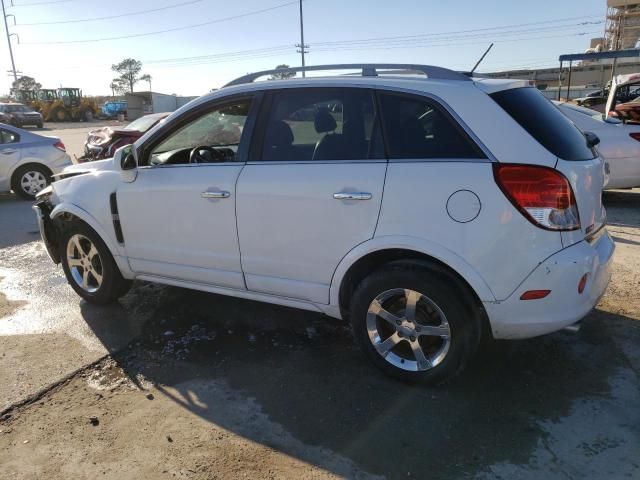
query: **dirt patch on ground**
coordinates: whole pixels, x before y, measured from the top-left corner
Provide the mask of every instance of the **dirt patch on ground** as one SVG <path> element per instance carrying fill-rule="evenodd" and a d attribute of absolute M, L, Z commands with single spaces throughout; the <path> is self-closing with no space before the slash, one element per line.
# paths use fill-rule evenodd
<path fill-rule="evenodd" d="M 195 380 L 172 387 L 154 388 L 141 377 L 134 382 L 112 361 L 108 360 L 50 393 L 28 408 L 28 415 L 22 415 L 23 411 L 9 412 L 0 422 L 0 451 L 12 454 L 3 460 L 0 478 L 116 478 L 120 479 L 163 478 L 211 479 L 216 478 L 373 478 L 362 473 L 350 462 L 322 448 L 305 446 L 294 438 L 280 426 L 271 422 L 253 399 L 240 397 L 223 383 Z M 179 404 L 216 408 L 226 418 L 227 426 L 222 427 L 192 413 Z"/>

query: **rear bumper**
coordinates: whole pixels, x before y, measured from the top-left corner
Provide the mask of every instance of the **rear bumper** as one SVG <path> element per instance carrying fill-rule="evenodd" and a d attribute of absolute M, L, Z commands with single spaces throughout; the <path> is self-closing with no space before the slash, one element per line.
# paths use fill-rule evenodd
<path fill-rule="evenodd" d="M 508 299 L 498 302 L 485 302 L 484 305 L 490 321 L 494 338 L 505 339 L 527 338 L 554 332 L 579 321 L 592 310 L 604 293 L 611 278 L 612 262 L 615 244 L 604 227 L 597 236 L 588 241 L 584 240 L 563 250 L 548 258 L 533 271 Z M 520 300 L 521 295 L 528 290 L 552 290 L 547 297 L 535 300 Z M 584 273 L 589 274 L 583 294 L 578 293 L 578 284 Z"/>

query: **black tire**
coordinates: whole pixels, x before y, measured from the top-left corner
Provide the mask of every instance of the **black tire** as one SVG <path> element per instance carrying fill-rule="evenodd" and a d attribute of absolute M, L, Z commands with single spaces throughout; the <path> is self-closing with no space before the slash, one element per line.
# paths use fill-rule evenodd
<path fill-rule="evenodd" d="M 82 221 L 75 221 L 65 226 L 60 237 L 59 250 L 62 266 L 67 280 L 76 293 L 88 302 L 98 304 L 106 304 L 114 302 L 127 293 L 131 286 L 132 282 L 123 278 L 108 248 L 100 237 L 92 228 Z M 69 257 L 67 253 L 67 246 L 76 235 L 80 235 L 90 241 L 95 247 L 98 253 L 101 268 L 102 282 L 95 291 L 88 291 L 78 284 L 71 271 L 69 264 Z"/>
<path fill-rule="evenodd" d="M 350 318 L 356 341 L 375 365 L 388 375 L 403 381 L 430 384 L 439 384 L 451 379 L 463 370 L 469 360 L 477 350 L 481 334 L 481 320 L 473 306 L 471 293 L 443 267 L 428 262 L 408 261 L 396 261 L 388 264 L 372 273 L 361 282 L 356 289 L 350 304 Z M 396 363 L 400 362 L 408 368 L 412 358 L 417 359 L 411 350 L 416 344 L 422 347 L 423 351 L 432 349 L 437 360 L 437 353 L 443 351 L 446 340 L 435 336 L 420 337 L 429 321 L 423 322 L 418 315 L 434 315 L 426 312 L 438 312 L 431 306 L 435 304 L 446 317 L 450 334 L 450 342 L 445 354 L 438 362 L 432 361 L 433 366 L 427 369 L 414 371 L 406 370 L 391 363 L 377 351 L 370 339 L 367 324 L 368 310 L 374 299 L 384 293 L 396 289 L 407 289 L 418 292 L 427 297 L 430 304 L 422 296 L 418 302 L 416 322 L 410 325 L 421 324 L 422 333 L 407 338 L 407 332 L 400 332 L 400 327 L 392 327 L 380 317 L 372 316 L 381 330 L 388 328 L 390 337 L 395 328 L 403 338 L 392 350 Z M 405 364 L 404 355 L 410 353 Z M 379 341 L 389 338 L 381 335 Z"/>
<path fill-rule="evenodd" d="M 15 171 L 12 177 L 11 186 L 12 190 L 19 196 L 26 200 L 34 201 L 36 192 L 24 189 L 22 183 L 22 179 L 24 175 L 30 172 L 36 172 L 43 176 L 45 180 L 45 187 L 51 183 L 51 172 L 46 167 L 35 164 L 28 164 L 20 167 Z"/>
<path fill-rule="evenodd" d="M 63 122 L 68 121 L 68 117 L 67 113 L 65 109 L 61 107 L 56 107 L 51 111 L 50 116 L 51 119 L 56 122 Z"/>
<path fill-rule="evenodd" d="M 43 122 L 39 122 L 37 125 L 37 128 L 42 129 L 43 127 Z"/>

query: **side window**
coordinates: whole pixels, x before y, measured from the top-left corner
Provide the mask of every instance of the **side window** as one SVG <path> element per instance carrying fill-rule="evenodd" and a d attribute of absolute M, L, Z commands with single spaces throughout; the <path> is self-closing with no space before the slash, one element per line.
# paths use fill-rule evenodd
<path fill-rule="evenodd" d="M 361 160 L 375 158 L 384 158 L 372 92 L 364 89 L 337 89 L 312 88 L 283 90 L 275 93 L 266 121 L 264 141 L 262 147 L 262 161 L 296 161 Z"/>
<path fill-rule="evenodd" d="M 170 134 L 151 150 L 149 161 L 150 165 L 230 162 L 235 161 L 244 128 L 251 106 L 252 99 L 243 99 L 215 107 Z"/>
<path fill-rule="evenodd" d="M 0 129 L 0 140 L 2 144 L 17 143 L 19 142 L 20 138 L 21 137 L 17 134 L 4 129 Z"/>
<path fill-rule="evenodd" d="M 398 95 L 384 94 L 380 95 L 384 126 L 384 132 L 386 136 L 389 159 L 424 159 L 447 158 L 483 158 L 485 157 L 449 115 L 427 99 Z"/>

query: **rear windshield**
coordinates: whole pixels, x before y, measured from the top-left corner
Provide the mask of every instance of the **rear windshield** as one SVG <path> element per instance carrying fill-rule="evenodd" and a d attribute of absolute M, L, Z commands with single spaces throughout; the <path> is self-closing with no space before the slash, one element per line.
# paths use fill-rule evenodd
<path fill-rule="evenodd" d="M 547 99 L 536 89 L 531 87 L 525 87 L 500 91 L 492 94 L 491 97 L 532 136 L 543 146 L 552 153 L 561 159 L 575 161 L 591 159 L 595 157 L 595 152 L 589 148 L 585 137 L 579 129 Z"/>

